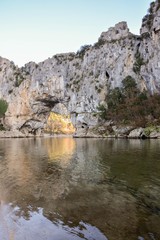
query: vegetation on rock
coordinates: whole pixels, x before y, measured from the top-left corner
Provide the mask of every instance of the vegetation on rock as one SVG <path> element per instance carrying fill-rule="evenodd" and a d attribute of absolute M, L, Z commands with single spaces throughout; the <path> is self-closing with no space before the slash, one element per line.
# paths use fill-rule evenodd
<path fill-rule="evenodd" d="M 140 73 L 141 66 L 144 64 L 144 61 L 139 52 L 138 51 L 135 55 L 135 58 L 136 60 L 133 66 L 133 71 L 138 74 L 139 73 Z"/>
<path fill-rule="evenodd" d="M 3 117 L 3 115 L 4 117 L 6 110 L 7 112 L 8 104 L 4 99 L 0 99 L 0 117 Z"/>
<path fill-rule="evenodd" d="M 112 120 L 116 122 L 116 123 L 131 124 L 136 127 L 145 127 L 149 125 L 158 124 L 160 124 L 160 95 L 156 94 L 152 95 L 148 95 L 150 94 L 146 92 L 140 92 L 135 81 L 131 76 L 127 76 L 122 82 L 122 87 L 120 88 L 116 88 L 110 91 L 107 97 L 107 101 L 108 109 L 103 106 L 99 106 L 98 111 L 99 109 L 99 115 L 101 119 L 110 120 Z"/>
<path fill-rule="evenodd" d="M 81 46 L 80 50 L 77 51 L 77 55 L 81 58 L 83 59 L 84 55 L 85 55 L 86 51 L 90 49 L 91 45 L 85 45 Z"/>

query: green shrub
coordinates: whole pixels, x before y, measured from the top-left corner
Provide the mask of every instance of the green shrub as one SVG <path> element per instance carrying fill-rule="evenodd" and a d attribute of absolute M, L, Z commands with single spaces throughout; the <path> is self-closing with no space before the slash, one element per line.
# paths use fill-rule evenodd
<path fill-rule="evenodd" d="M 19 87 L 21 83 L 22 83 L 24 79 L 21 75 L 18 75 L 16 76 L 15 87 Z"/>
<path fill-rule="evenodd" d="M 160 127 L 154 126 L 150 125 L 152 126 L 147 126 L 144 130 L 145 135 L 148 136 L 153 132 L 156 131 L 156 132 L 160 132 Z"/>
<path fill-rule="evenodd" d="M 5 100 L 1 99 L 0 100 L 0 117 L 3 117 L 4 116 L 6 111 L 7 111 L 8 105 L 8 104 Z"/>
<path fill-rule="evenodd" d="M 98 88 L 97 91 L 99 93 L 101 93 L 102 89 L 100 88 Z"/>
<path fill-rule="evenodd" d="M 0 131 L 5 131 L 6 129 L 5 128 L 1 123 L 0 125 Z"/>
<path fill-rule="evenodd" d="M 107 119 L 107 111 L 106 107 L 102 104 L 100 104 L 97 108 L 97 110 L 100 112 L 98 114 L 101 119 Z"/>
<path fill-rule="evenodd" d="M 131 76 L 129 75 L 122 80 L 123 87 L 127 92 L 128 89 L 132 89 L 137 87 L 137 85 L 134 78 Z"/>
<path fill-rule="evenodd" d="M 129 75 L 123 79 L 122 82 L 122 91 L 125 97 L 128 98 L 133 98 L 139 94 L 140 93 L 137 87 L 137 84 L 135 80 L 132 76 Z"/>
<path fill-rule="evenodd" d="M 22 75 L 20 71 L 17 71 L 14 73 L 15 77 L 15 81 L 14 85 L 15 87 L 19 87 L 21 83 L 25 80 L 24 76 Z"/>
<path fill-rule="evenodd" d="M 99 39 L 98 42 L 97 41 L 94 45 L 95 49 L 98 49 L 105 44 L 105 40 L 103 39 Z"/>
<path fill-rule="evenodd" d="M 122 93 L 120 88 L 116 87 L 116 88 L 110 91 L 107 99 L 109 100 L 107 101 L 109 109 L 112 108 L 116 108 L 116 106 L 117 106 L 121 103 L 123 102 L 124 98 L 123 94 Z"/>
<path fill-rule="evenodd" d="M 84 55 L 85 55 L 86 51 L 90 49 L 91 45 L 83 45 L 85 46 L 81 46 L 80 50 L 77 51 L 77 56 L 83 59 Z"/>
<path fill-rule="evenodd" d="M 141 66 L 144 64 L 144 61 L 139 52 L 138 51 L 135 55 L 135 63 L 133 65 L 133 71 L 138 74 L 139 73 L 140 73 Z"/>

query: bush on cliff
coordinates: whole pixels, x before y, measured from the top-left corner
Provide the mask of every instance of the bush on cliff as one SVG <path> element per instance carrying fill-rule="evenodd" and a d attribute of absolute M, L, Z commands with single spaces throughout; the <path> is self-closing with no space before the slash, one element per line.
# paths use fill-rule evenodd
<path fill-rule="evenodd" d="M 8 104 L 4 99 L 0 99 L 0 117 L 3 117 L 3 115 L 4 117 L 6 110 L 7 112 Z"/>

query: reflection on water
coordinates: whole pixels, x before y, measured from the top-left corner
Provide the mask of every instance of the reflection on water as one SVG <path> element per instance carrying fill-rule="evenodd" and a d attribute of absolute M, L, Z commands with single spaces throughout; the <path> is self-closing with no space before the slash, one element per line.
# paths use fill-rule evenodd
<path fill-rule="evenodd" d="M 48 138 L 47 140 L 46 138 L 44 143 L 48 153 L 48 161 L 52 162 L 53 161 L 58 161 L 59 159 L 59 164 L 63 167 L 64 167 L 70 162 L 72 155 L 75 151 L 76 143 L 72 138 Z"/>
<path fill-rule="evenodd" d="M 63 240 L 61 239 L 70 240 L 75 240 L 73 239 L 81 240 L 83 235 L 83 239 L 96 239 L 105 240 L 106 238 L 97 228 L 85 223 L 81 221 L 77 227 L 71 227 L 63 224 L 63 222 L 59 220 L 56 220 L 52 222 L 47 219 L 43 214 L 43 210 L 40 208 L 35 212 L 31 209 L 28 213 L 29 215 L 27 219 L 22 216 L 21 217 L 17 216 L 17 212 L 20 211 L 18 207 L 13 208 L 9 205 L 4 205 L 2 211 L 3 212 L 1 216 L 2 221 L 0 227 L 0 239 L 16 239 L 20 240 L 25 239 L 50 239 Z"/>
<path fill-rule="evenodd" d="M 160 140 L 116 140 L 94 139 L 50 138 L 40 139 L 10 139 L 0 140 L 0 239 L 5 240 L 20 240 L 24 239 L 29 240 L 33 239 L 40 240 L 78 240 L 82 239 L 91 240 L 128 240 L 137 239 L 141 240 L 145 239 L 149 240 L 160 239 L 160 193 L 159 189 L 160 185 Z"/>

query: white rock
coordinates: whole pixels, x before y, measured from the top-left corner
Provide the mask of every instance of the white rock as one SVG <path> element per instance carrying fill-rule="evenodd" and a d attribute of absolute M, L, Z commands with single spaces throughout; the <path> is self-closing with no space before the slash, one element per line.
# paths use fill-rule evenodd
<path fill-rule="evenodd" d="M 143 134 L 144 128 L 138 128 L 133 130 L 129 133 L 128 138 L 141 138 L 142 137 L 144 133 Z"/>

